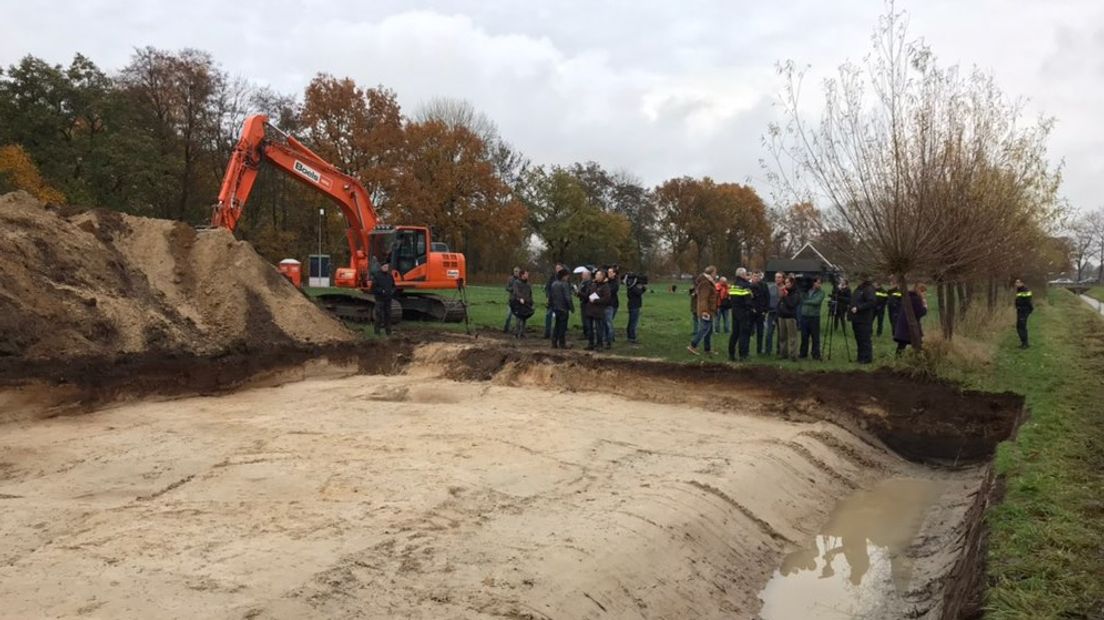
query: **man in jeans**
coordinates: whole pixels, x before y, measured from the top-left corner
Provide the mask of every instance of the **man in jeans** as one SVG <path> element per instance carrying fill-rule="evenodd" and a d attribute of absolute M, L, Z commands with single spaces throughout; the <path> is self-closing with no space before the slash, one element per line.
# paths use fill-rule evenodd
<path fill-rule="evenodd" d="M 607 270 L 607 278 L 610 294 L 610 305 L 606 307 L 605 314 L 606 341 L 607 347 L 613 343 L 615 333 L 614 322 L 619 306 L 619 293 L 620 281 L 618 272 L 615 265 Z"/>
<path fill-rule="evenodd" d="M 559 281 L 559 272 L 565 269 L 563 264 L 557 262 L 554 267 L 546 283 L 545 288 L 546 299 L 548 300 L 545 321 L 545 328 L 544 339 L 550 339 L 552 335 L 554 312 L 552 305 L 551 290 L 555 282 Z"/>
<path fill-rule="evenodd" d="M 774 274 L 774 283 L 768 285 L 768 303 L 765 350 L 762 353 L 769 355 L 776 354 L 780 349 L 780 341 L 776 348 L 773 338 L 777 327 L 778 317 L 779 292 L 784 286 L 784 275 L 781 271 Z"/>
<path fill-rule="evenodd" d="M 695 281 L 695 292 L 696 304 L 695 313 L 698 318 L 698 330 L 687 349 L 692 355 L 700 355 L 697 348 L 703 341 L 706 354 L 711 354 L 711 339 L 713 328 L 713 316 L 717 307 L 717 294 L 715 277 L 716 268 L 710 264 Z"/>
<path fill-rule="evenodd" d="M 754 272 L 751 279 L 752 289 L 752 327 L 751 331 L 755 338 L 757 355 L 764 355 L 764 334 L 765 330 L 764 321 L 769 309 L 769 294 L 768 285 L 763 280 L 764 272 Z"/>

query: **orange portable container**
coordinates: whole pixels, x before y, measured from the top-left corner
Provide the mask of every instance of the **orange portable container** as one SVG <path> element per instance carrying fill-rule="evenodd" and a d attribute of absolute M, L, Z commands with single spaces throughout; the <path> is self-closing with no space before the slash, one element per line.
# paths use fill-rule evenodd
<path fill-rule="evenodd" d="M 301 288 L 302 273 L 301 262 L 294 259 L 284 259 L 279 264 L 279 270 L 296 288 Z"/>

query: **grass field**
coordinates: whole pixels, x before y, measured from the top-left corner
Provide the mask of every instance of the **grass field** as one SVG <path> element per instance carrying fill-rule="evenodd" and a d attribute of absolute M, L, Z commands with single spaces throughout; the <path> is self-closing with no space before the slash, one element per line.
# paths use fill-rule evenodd
<path fill-rule="evenodd" d="M 1086 294 L 1098 300 L 1104 301 L 1104 286 L 1098 286 L 1089 290 Z"/>
<path fill-rule="evenodd" d="M 989 588 L 986 595 L 987 617 L 1001 620 L 1027 618 L 1104 618 L 1104 449 L 1104 322 L 1069 292 L 1055 289 L 1036 301 L 1037 312 L 1031 317 L 1032 349 L 1019 350 L 1010 301 L 994 315 L 976 315 L 963 322 L 961 335 L 951 344 L 940 340 L 935 300 L 930 298 L 931 313 L 924 319 L 926 354 L 896 360 L 890 335 L 875 339 L 875 367 L 887 366 L 941 376 L 974 388 L 1023 393 L 1031 415 L 1014 442 L 1002 444 L 995 463 L 1006 484 L 1006 496 L 989 514 L 991 533 L 988 555 Z M 671 294 L 668 285 L 658 285 L 646 295 L 637 346 L 625 343 L 626 309 L 617 316 L 618 338 L 612 353 L 696 363 L 708 358 L 690 356 L 686 351 L 692 326 L 685 281 Z M 500 338 L 507 307 L 505 291 L 498 287 L 475 286 L 469 288 L 471 330 Z M 837 333 L 830 360 L 789 362 L 753 355 L 750 362 L 801 371 L 863 368 L 848 362 L 843 338 Z M 399 331 L 446 330 L 464 332 L 466 325 L 402 322 Z M 531 345 L 542 346 L 543 311 L 530 320 Z M 712 361 L 727 360 L 727 334 L 715 335 L 714 349 L 721 352 Z M 578 316 L 572 315 L 569 339 L 580 347 L 581 328 Z M 854 340 L 846 339 L 853 357 Z M 1097 298 L 1104 298 L 1104 289 L 1096 289 Z"/>
<path fill-rule="evenodd" d="M 1051 291 L 1049 304 L 1041 304 L 1032 319 L 1033 345 L 1029 351 L 1018 351 L 1014 334 L 1002 339 L 992 387 L 1024 393 L 1031 417 L 1013 443 L 1003 444 L 996 463 L 1007 484 L 1004 500 L 990 514 L 988 617 L 1000 619 L 1039 618 L 1104 618 L 1104 451 L 1104 330 L 1104 321 L 1068 292 Z"/>

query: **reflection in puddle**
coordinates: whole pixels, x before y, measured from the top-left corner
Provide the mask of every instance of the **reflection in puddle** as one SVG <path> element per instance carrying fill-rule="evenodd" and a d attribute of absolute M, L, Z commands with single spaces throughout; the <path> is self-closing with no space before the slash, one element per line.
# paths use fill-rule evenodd
<path fill-rule="evenodd" d="M 926 509 L 939 497 L 944 485 L 937 481 L 913 479 L 890 479 L 869 490 L 857 492 L 839 503 L 821 532 L 803 548 L 788 555 L 760 595 L 765 604 L 760 613 L 763 620 L 777 620 L 797 618 L 820 619 L 875 617 L 879 609 L 897 597 L 909 581 L 912 565 L 903 553 L 920 529 Z"/>

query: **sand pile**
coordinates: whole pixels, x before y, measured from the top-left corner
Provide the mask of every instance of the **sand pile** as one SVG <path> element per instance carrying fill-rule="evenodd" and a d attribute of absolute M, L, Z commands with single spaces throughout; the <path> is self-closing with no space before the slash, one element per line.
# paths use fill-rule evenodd
<path fill-rule="evenodd" d="M 237 241 L 227 230 L 199 232 L 180 222 L 142 218 L 99 209 L 71 215 L 42 204 L 24 192 L 0 195 L 0 357 L 51 359 L 163 352 L 215 355 L 229 351 L 256 350 L 277 344 L 330 342 L 352 339 L 346 329 L 299 292 L 246 242 Z"/>

